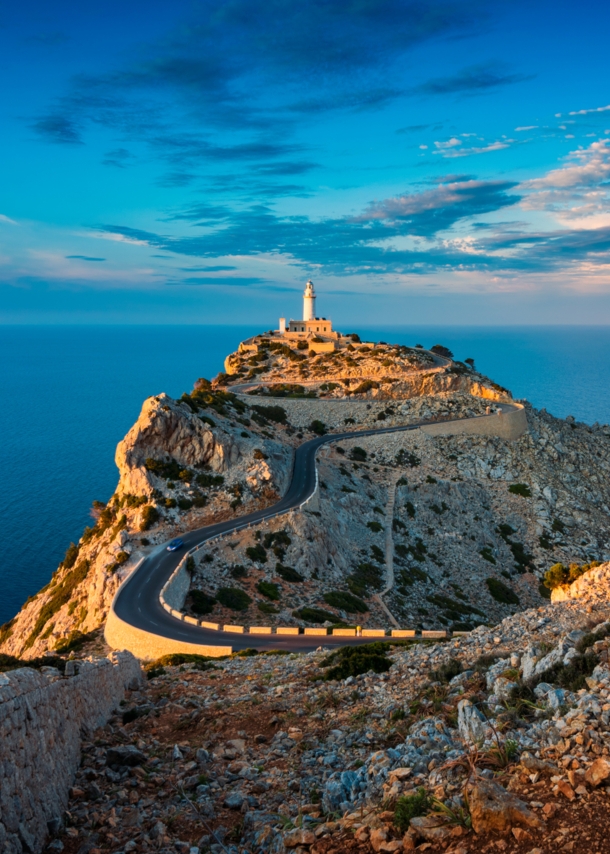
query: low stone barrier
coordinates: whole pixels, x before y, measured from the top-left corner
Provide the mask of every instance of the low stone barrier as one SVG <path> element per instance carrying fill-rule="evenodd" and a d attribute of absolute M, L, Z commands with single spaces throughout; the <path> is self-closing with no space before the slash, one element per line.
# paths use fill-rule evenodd
<path fill-rule="evenodd" d="M 385 637 L 387 632 L 383 629 L 362 629 L 362 637 Z"/>
<path fill-rule="evenodd" d="M 225 632 L 242 634 L 245 633 L 245 627 L 237 625 L 224 625 L 223 630 Z"/>
<path fill-rule="evenodd" d="M 527 417 L 523 405 L 513 402 L 505 410 L 501 409 L 496 414 L 425 425 L 419 428 L 423 432 L 429 435 L 442 436 L 461 434 L 475 435 L 494 436 L 510 440 L 515 440 L 521 437 L 528 429 Z"/>
<path fill-rule="evenodd" d="M 400 638 L 415 637 L 417 632 L 414 630 L 395 630 L 397 629 L 391 631 L 391 636 Z"/>
<path fill-rule="evenodd" d="M 342 628 L 332 629 L 332 635 L 340 637 L 356 637 L 356 629 L 351 629 L 347 628 L 343 629 Z"/>
<path fill-rule="evenodd" d="M 139 629 L 125 622 L 118 617 L 112 606 L 107 619 L 104 635 L 109 647 L 116 649 L 127 649 L 142 660 L 153 660 L 168 654 L 179 653 L 195 654 L 212 657 L 223 657 L 232 653 L 232 646 L 222 646 L 179 641 Z"/>
<path fill-rule="evenodd" d="M 259 635 L 272 635 L 272 627 L 258 627 L 254 626 L 249 628 L 249 633 Z"/>
<path fill-rule="evenodd" d="M 62 677 L 53 667 L 40 671 L 26 667 L 0 674 L 0 851 L 4 854 L 37 854 L 42 850 L 49 833 L 59 829 L 68 800 L 68 791 L 80 762 L 82 732 L 88 736 L 105 723 L 123 698 L 126 687 L 137 688 L 142 678 L 140 664 L 129 652 L 118 652 L 96 661 L 68 662 L 66 672 L 72 675 Z"/>
<path fill-rule="evenodd" d="M 276 635 L 297 635 L 300 633 L 300 629 L 297 627 L 276 627 Z"/>
<path fill-rule="evenodd" d="M 329 631 L 325 628 L 304 628 L 304 635 L 309 636 L 327 636 Z"/>

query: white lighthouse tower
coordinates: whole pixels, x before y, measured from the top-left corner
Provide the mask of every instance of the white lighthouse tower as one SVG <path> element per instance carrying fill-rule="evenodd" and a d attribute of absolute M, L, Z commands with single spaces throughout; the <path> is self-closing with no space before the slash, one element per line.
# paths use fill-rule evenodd
<path fill-rule="evenodd" d="M 315 303 L 316 297 L 313 283 L 310 279 L 306 284 L 303 301 L 303 321 L 310 321 L 315 320 L 316 316 L 315 309 Z"/>

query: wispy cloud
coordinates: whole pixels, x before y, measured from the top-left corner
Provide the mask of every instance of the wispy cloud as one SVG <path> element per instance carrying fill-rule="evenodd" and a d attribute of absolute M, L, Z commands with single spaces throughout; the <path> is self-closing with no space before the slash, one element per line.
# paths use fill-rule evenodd
<path fill-rule="evenodd" d="M 66 255 L 65 258 L 68 259 L 73 259 L 85 261 L 90 262 L 105 262 L 107 258 L 82 255 Z"/>
<path fill-rule="evenodd" d="M 471 95 L 497 89 L 503 86 L 519 83 L 532 79 L 532 75 L 527 75 L 511 72 L 501 63 L 487 63 L 467 67 L 453 75 L 433 79 L 417 87 L 417 91 L 430 95 L 465 94 Z"/>
<path fill-rule="evenodd" d="M 610 111 L 610 105 L 602 107 L 583 109 L 576 111 L 570 111 L 567 115 L 573 116 L 590 115 L 588 114 L 601 113 Z"/>

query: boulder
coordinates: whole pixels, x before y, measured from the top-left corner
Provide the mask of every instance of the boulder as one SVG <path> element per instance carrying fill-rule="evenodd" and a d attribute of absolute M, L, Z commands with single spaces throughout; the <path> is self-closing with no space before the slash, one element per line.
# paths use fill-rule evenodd
<path fill-rule="evenodd" d="M 478 833 L 494 832 L 507 833 L 514 826 L 524 826 L 541 830 L 543 824 L 524 802 L 504 789 L 500 784 L 488 779 L 479 779 L 469 785 L 467 791 L 473 829 Z"/>
<path fill-rule="evenodd" d="M 594 788 L 598 786 L 610 777 L 610 761 L 600 757 L 588 768 L 584 776 L 585 782 L 589 785 Z"/>
<path fill-rule="evenodd" d="M 486 720 L 482 713 L 468 700 L 463 700 L 458 703 L 458 730 L 461 736 L 465 741 L 473 743 L 485 740 L 488 728 Z"/>
<path fill-rule="evenodd" d="M 446 819 L 441 815 L 432 814 L 427 816 L 418 817 L 411 819 L 410 826 L 411 833 L 428 842 L 441 842 L 445 840 L 449 837 L 451 832 L 447 825 Z"/>
<path fill-rule="evenodd" d="M 106 753 L 106 761 L 109 766 L 127 766 L 132 767 L 140 765 L 146 762 L 147 756 L 132 745 L 126 745 L 122 746 L 117 746 L 109 748 Z"/>

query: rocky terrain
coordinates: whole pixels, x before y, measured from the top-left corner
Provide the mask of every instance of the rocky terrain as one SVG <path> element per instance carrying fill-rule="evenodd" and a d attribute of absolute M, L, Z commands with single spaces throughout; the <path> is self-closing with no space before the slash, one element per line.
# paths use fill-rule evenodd
<path fill-rule="evenodd" d="M 247 387 L 251 393 L 283 397 L 295 396 L 334 399 L 366 395 L 379 399 L 404 398 L 450 392 L 464 392 L 490 399 L 510 399 L 510 392 L 474 370 L 474 365 L 454 361 L 449 350 L 439 344 L 427 352 L 419 345 L 412 347 L 379 343 L 362 343 L 357 335 L 343 336 L 334 344 L 335 349 L 329 352 L 318 350 L 318 345 L 325 346 L 323 340 L 301 341 L 274 340 L 273 334 L 256 336 L 241 344 L 239 349 L 225 359 L 225 374 L 219 376 L 218 381 L 226 387 Z"/>
<path fill-rule="evenodd" d="M 311 854 L 425 851 L 434 854 L 592 852 L 608 852 L 607 812 L 610 789 L 610 605 L 610 563 L 584 574 L 579 584 L 563 590 L 565 600 L 507 617 L 492 630 L 480 626 L 468 636 L 441 643 L 381 644 L 329 654 L 324 650 L 305 655 L 242 655 L 219 661 L 175 657 L 149 665 L 147 686 L 131 692 L 112 718 L 86 742 L 63 826 L 48 848 L 65 854 L 119 852 L 204 854 L 263 852 Z"/>
<path fill-rule="evenodd" d="M 546 592 L 539 582 L 550 565 L 608 559 L 610 428 L 558 419 L 527 406 L 529 432 L 517 441 L 475 436 L 432 436 L 420 431 L 336 442 L 319 452 L 319 494 L 315 505 L 198 553 L 187 612 L 216 621 L 249 625 L 350 625 L 467 630 L 479 624 L 491 624 L 520 609 L 538 605 Z M 202 379 L 178 401 L 162 395 L 146 400 L 139 419 L 117 448 L 118 486 L 109 503 L 94 502 L 94 524 L 71 546 L 49 585 L 29 600 L 15 618 L 0 628 L 0 652 L 32 658 L 47 650 L 68 652 L 94 636 L 104 622 L 117 586 L 153 547 L 182 532 L 274 503 L 289 483 L 294 447 L 319 432 L 338 432 L 483 414 L 495 405 L 490 396 L 507 397 L 465 365 L 454 376 L 469 381 L 468 389 L 404 397 L 399 384 L 374 387 L 337 398 L 337 388 L 307 392 L 319 396 L 271 398 L 225 390 Z M 413 355 L 382 344 L 364 356 L 382 364 L 391 355 L 403 376 Z M 414 373 L 423 376 L 418 360 L 426 365 L 441 357 L 415 349 Z M 433 376 L 442 376 L 454 364 L 444 357 Z"/>

